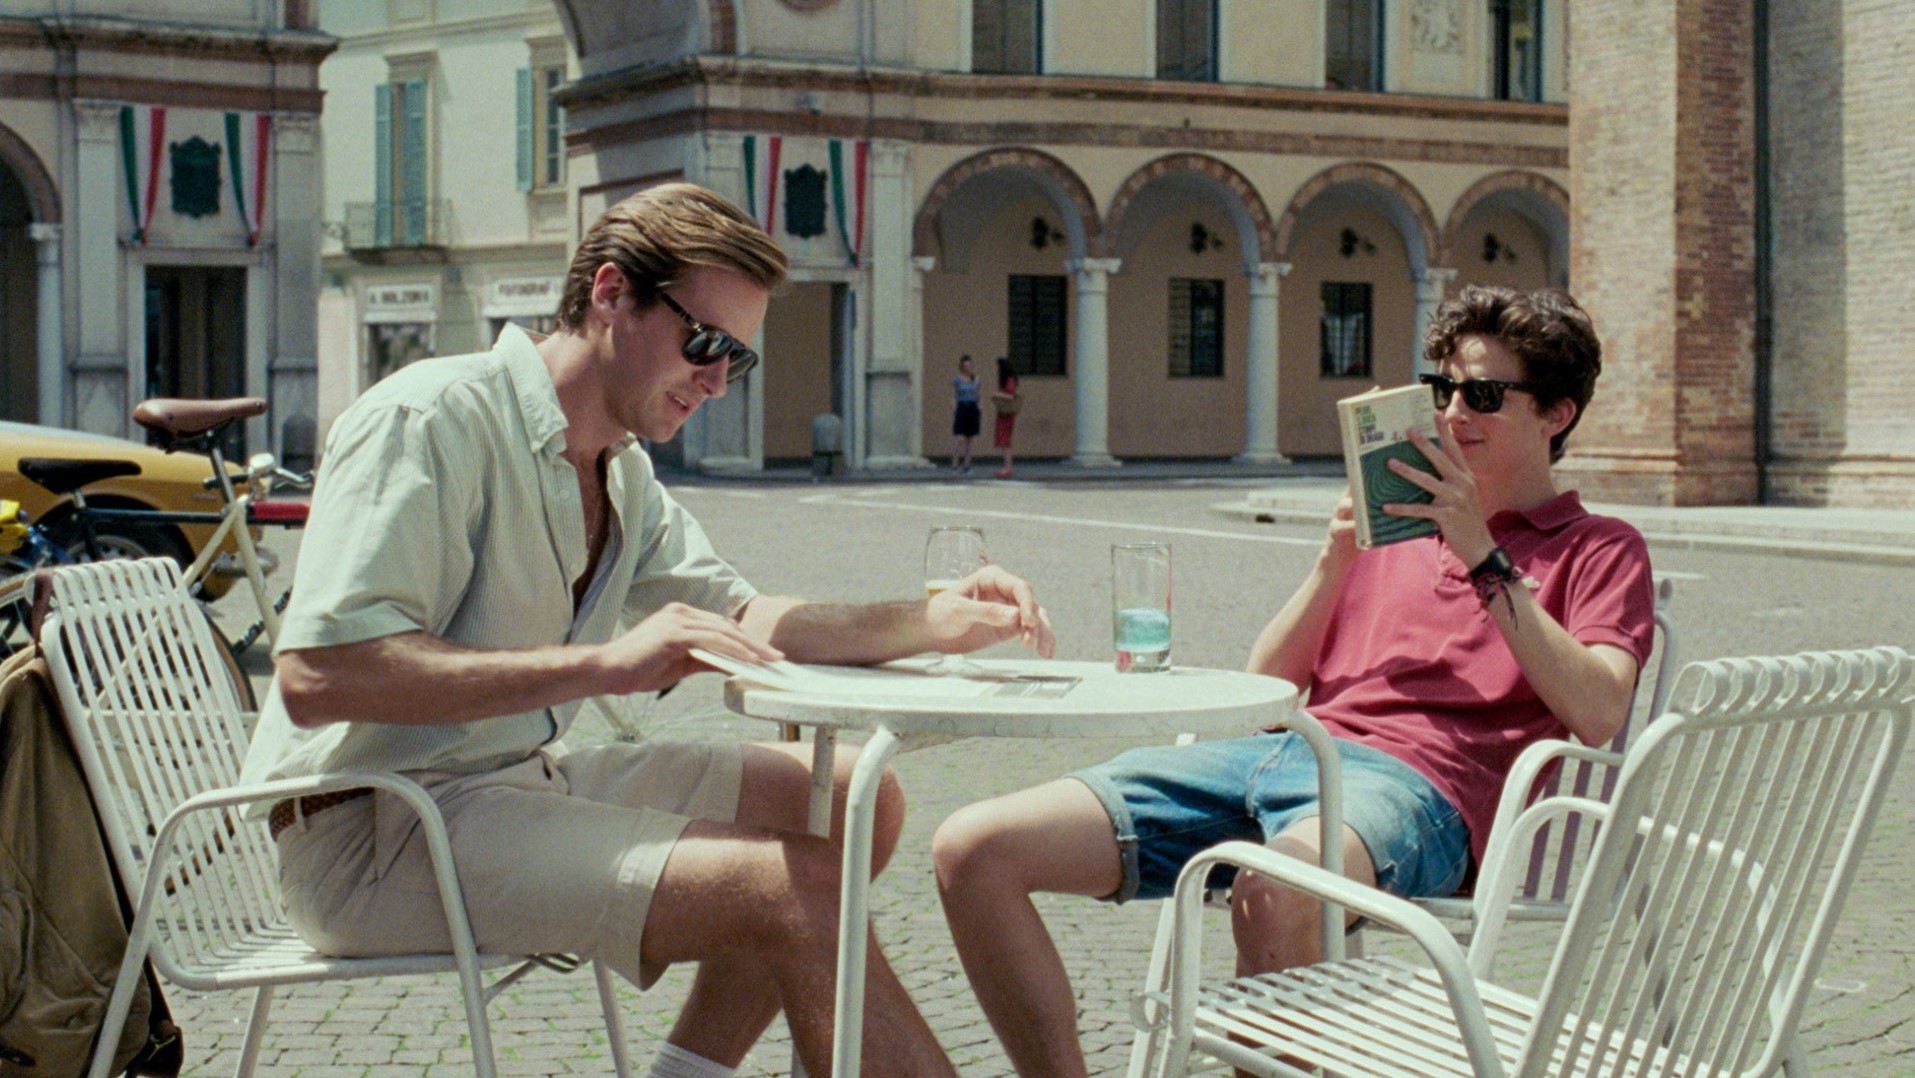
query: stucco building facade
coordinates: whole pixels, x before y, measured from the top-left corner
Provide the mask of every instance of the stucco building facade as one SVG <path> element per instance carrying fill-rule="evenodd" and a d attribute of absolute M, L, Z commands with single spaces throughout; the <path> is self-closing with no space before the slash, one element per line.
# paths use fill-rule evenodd
<path fill-rule="evenodd" d="M 114 434 L 130 433 L 130 405 L 150 395 L 265 395 L 272 410 L 246 428 L 246 446 L 311 455 L 317 372 L 313 299 L 319 248 L 317 69 L 332 41 L 311 28 L 303 4 L 197 0 L 34 3 L 0 2 L 0 416 Z"/>
<path fill-rule="evenodd" d="M 774 304 L 761 342 L 767 363 L 662 451 L 708 469 L 749 468 L 809 454 L 812 416 L 831 411 L 843 419 L 852 467 L 920 464 L 949 451 L 950 379 L 963 353 L 987 373 L 1001 354 L 1019 366 L 1027 404 L 1019 420 L 1019 453 L 1105 467 L 1133 457 L 1211 457 L 1267 462 L 1336 452 L 1331 400 L 1412 376 L 1417 329 L 1447 290 L 1482 279 L 1531 287 L 1567 281 L 1570 257 L 1562 5 L 1334 0 L 920 1 L 905 6 L 854 0 L 691 0 L 647 5 L 560 3 L 579 78 L 562 92 L 577 228 L 621 196 L 662 179 L 689 178 L 725 192 L 758 214 L 794 259 L 793 284 Z"/>

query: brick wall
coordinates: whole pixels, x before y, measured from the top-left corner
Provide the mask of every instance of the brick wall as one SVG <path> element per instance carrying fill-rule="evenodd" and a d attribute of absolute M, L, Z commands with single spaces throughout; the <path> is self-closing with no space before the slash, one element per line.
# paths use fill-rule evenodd
<path fill-rule="evenodd" d="M 1566 482 L 1597 498 L 1680 504 L 1720 504 L 1752 501 L 1756 493 L 1753 410 L 1754 251 L 1753 110 L 1749 4 L 1733 0 L 1583 0 L 1574 8 L 1571 35 L 1572 288 L 1590 309 L 1604 337 L 1607 361 L 1594 404 L 1561 468 Z"/>
<path fill-rule="evenodd" d="M 1915 67 L 1908 62 L 1915 35 L 1906 6 L 1870 0 L 1773 0 L 1771 30 L 1772 157 L 1774 164 L 1775 417 L 1771 485 L 1776 500 L 1798 504 L 1915 505 L 1915 366 L 1908 353 L 1915 336 L 1915 276 L 1908 259 L 1915 248 L 1915 199 L 1910 198 L 1909 177 L 1915 174 L 1915 127 L 1907 108 L 1915 96 Z"/>

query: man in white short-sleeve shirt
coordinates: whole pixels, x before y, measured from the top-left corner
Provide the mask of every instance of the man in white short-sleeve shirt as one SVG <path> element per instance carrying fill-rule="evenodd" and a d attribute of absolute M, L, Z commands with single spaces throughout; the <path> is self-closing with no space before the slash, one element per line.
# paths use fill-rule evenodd
<path fill-rule="evenodd" d="M 1024 580 L 990 567 L 934 599 L 848 607 L 759 594 L 714 552 L 703 530 L 659 485 L 635 436 L 661 442 L 759 360 L 749 347 L 787 263 L 781 250 L 733 204 L 692 184 L 663 184 L 616 204 L 587 232 L 570 266 L 555 333 L 539 340 L 508 326 L 490 352 L 417 362 L 368 390 L 331 427 L 275 671 L 244 770 L 248 781 L 353 769 L 404 771 L 423 782 L 443 809 L 479 946 L 500 953 L 572 952 L 602 960 L 643 986 L 673 961 L 700 963 L 687 1004 L 654 1066 L 654 1075 L 728 1075 L 781 1009 L 809 1073 L 829 1070 L 841 818 L 829 840 L 806 834 L 810 754 L 797 746 L 657 743 L 568 750 L 560 740 L 586 697 L 659 691 L 707 667 L 689 654 L 700 647 L 737 658 L 869 663 L 926 651 L 965 652 L 1015 637 L 1043 655 L 1054 647 L 1047 617 Z M 356 955 L 420 951 L 449 943 L 415 816 L 391 795 L 358 789 L 280 802 L 269 809 L 288 912 L 304 937 L 327 952 Z M 872 951 L 863 1055 L 877 1074 L 954 1074 L 893 972 Z M 903 796 L 889 774 L 880 788 L 875 865 L 883 867 L 901 827 Z M 852 757 L 843 753 L 836 766 L 840 815 Z"/>

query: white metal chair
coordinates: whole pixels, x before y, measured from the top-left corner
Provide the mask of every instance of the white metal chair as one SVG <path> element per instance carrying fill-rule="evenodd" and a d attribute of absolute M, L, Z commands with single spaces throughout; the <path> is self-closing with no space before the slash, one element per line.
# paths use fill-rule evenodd
<path fill-rule="evenodd" d="M 275 989 L 282 985 L 421 973 L 456 972 L 461 983 L 475 1071 L 483 1078 L 496 1074 L 486 1004 L 504 987 L 538 966 L 566 970 L 579 964 L 568 956 L 505 956 L 480 953 L 475 946 L 442 817 L 431 797 L 412 780 L 392 773 L 344 773 L 240 786 L 240 765 L 249 738 L 204 618 L 181 589 L 178 567 L 166 558 L 98 562 L 54 570 L 51 613 L 41 633 L 64 713 L 107 832 L 111 852 L 136 906 L 129 945 L 111 999 L 90 1074 L 104 1078 L 146 957 L 169 982 L 197 990 L 254 988 L 256 997 L 235 1073 L 249 1076 L 256 1064 Z M 392 790 L 420 813 L 453 942 L 453 953 L 345 959 L 313 952 L 289 926 L 279 903 L 277 851 L 264 823 L 242 820 L 239 806 L 355 786 Z M 593 963 L 616 1073 L 629 1075 L 626 1046 L 611 973 Z M 515 966 L 487 986 L 480 971 Z"/>
<path fill-rule="evenodd" d="M 1166 1049 L 1152 1061 L 1152 1074 L 1182 1074 L 1204 1056 L 1263 1075 L 1302 1076 L 1317 1066 L 1341 1076 L 1663 1075 L 1808 1073 L 1796 1028 L 1892 774 L 1915 722 L 1915 663 L 1900 647 L 1690 664 L 1678 678 L 1671 707 L 1628 749 L 1613 803 L 1565 794 L 1537 801 L 1494 838 L 1484 868 L 1482 919 L 1468 952 L 1427 910 L 1250 843 L 1228 843 L 1195 859 L 1179 878 Z M 1390 959 L 1351 960 L 1211 985 L 1199 984 L 1203 878 L 1220 861 L 1239 864 L 1391 924 L 1410 935 L 1430 959 L 1430 968 Z M 1500 901 L 1520 884 L 1519 857 L 1543 822 L 1587 815 L 1600 831 L 1538 997 L 1503 989 L 1481 975 L 1504 925 Z"/>
<path fill-rule="evenodd" d="M 1629 716 L 1614 738 L 1600 749 L 1574 742 L 1553 740 L 1531 746 L 1518 760 L 1507 777 L 1491 834 L 1511 827 L 1519 814 L 1536 800 L 1563 795 L 1608 802 L 1614 794 L 1628 744 L 1665 708 L 1678 652 L 1675 628 L 1667 609 L 1672 590 L 1669 580 L 1659 579 L 1654 613 L 1656 646 L 1639 677 Z M 1577 816 L 1541 826 L 1531 841 L 1517 892 L 1504 904 L 1501 915 L 1510 921 L 1566 921 L 1575 883 L 1592 850 L 1595 834 Z M 1475 892 L 1438 898 L 1415 899 L 1416 903 L 1450 924 L 1452 931 L 1466 943 L 1482 915 Z M 1353 953 L 1361 954 L 1361 935 L 1354 936 Z"/>
<path fill-rule="evenodd" d="M 1572 742 L 1551 740 L 1534 745 L 1518 759 L 1506 781 L 1492 832 L 1506 829 L 1530 802 L 1566 792 L 1607 802 L 1613 794 L 1627 745 L 1633 734 L 1663 710 L 1678 649 L 1674 624 L 1668 610 L 1674 587 L 1668 578 L 1657 578 L 1654 617 L 1655 647 L 1640 675 L 1625 726 L 1600 750 Z M 1531 841 L 1529 860 L 1518 891 L 1506 904 L 1505 920 L 1533 921 L 1566 920 L 1573 886 L 1593 844 L 1593 832 L 1574 817 L 1540 828 Z M 1165 902 L 1147 969 L 1146 986 L 1134 1006 L 1139 1033 L 1133 1042 L 1126 1078 L 1142 1078 L 1162 1027 L 1153 1017 L 1154 1002 L 1166 982 L 1175 905 Z M 1458 939 L 1467 943 L 1480 917 L 1475 891 L 1449 896 L 1411 900 L 1445 922 Z M 1347 935 L 1346 950 L 1351 957 L 1363 957 L 1368 922 L 1362 922 Z M 1211 894 L 1207 901 L 1220 905 L 1221 895 Z M 1190 744 L 1195 738 L 1185 734 L 1177 743 Z"/>

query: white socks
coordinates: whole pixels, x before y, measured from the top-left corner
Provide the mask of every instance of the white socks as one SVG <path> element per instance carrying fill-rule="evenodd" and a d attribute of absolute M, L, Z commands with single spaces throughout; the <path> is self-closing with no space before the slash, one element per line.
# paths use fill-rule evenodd
<path fill-rule="evenodd" d="M 662 1045 L 654 1060 L 649 1074 L 651 1078 L 732 1078 L 735 1070 L 668 1043 Z"/>

